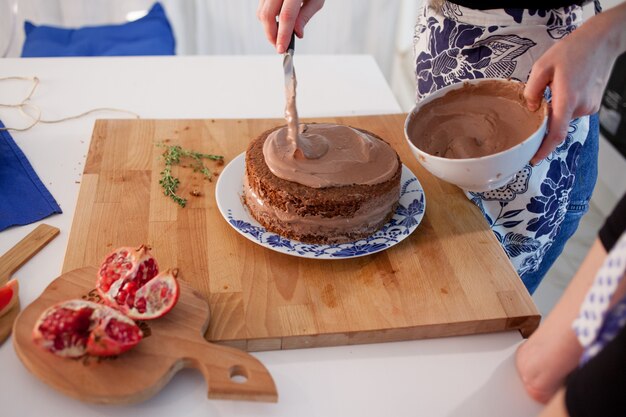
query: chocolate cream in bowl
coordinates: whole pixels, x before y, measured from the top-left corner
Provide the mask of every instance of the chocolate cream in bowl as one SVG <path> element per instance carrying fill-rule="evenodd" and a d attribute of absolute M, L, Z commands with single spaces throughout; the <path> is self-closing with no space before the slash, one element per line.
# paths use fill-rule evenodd
<path fill-rule="evenodd" d="M 408 126 L 408 134 L 413 144 L 423 151 L 432 155 L 452 159 L 475 158 L 495 154 L 510 148 L 524 141 L 540 128 L 546 114 L 546 102 L 536 111 L 529 110 L 523 97 L 524 84 L 518 82 L 499 80 L 491 80 L 475 84 L 466 83 L 463 87 L 453 90 L 421 107 Z"/>

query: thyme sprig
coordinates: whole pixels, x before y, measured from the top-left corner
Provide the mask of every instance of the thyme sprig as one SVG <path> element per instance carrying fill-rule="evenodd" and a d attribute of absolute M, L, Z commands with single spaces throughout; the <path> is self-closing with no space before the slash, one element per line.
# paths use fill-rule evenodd
<path fill-rule="evenodd" d="M 172 175 L 171 168 L 175 165 L 179 165 L 184 157 L 192 159 L 191 168 L 196 172 L 200 172 L 207 180 L 211 181 L 213 174 L 208 167 L 205 166 L 203 160 L 207 159 L 217 161 L 223 163 L 223 156 L 218 155 L 201 153 L 196 151 L 184 149 L 179 145 L 171 145 L 159 144 L 158 146 L 164 147 L 165 151 L 162 155 L 165 163 L 165 167 L 161 173 L 161 178 L 159 182 L 164 191 L 164 195 L 168 196 L 179 205 L 184 208 L 186 206 L 187 200 L 176 193 L 181 181 Z"/>
<path fill-rule="evenodd" d="M 176 194 L 176 192 L 180 183 L 179 179 L 171 175 L 171 165 L 166 165 L 165 169 L 160 173 L 162 177 L 159 182 L 162 187 L 164 191 L 164 195 L 169 197 L 183 208 L 186 206 L 187 200 L 184 198 Z"/>

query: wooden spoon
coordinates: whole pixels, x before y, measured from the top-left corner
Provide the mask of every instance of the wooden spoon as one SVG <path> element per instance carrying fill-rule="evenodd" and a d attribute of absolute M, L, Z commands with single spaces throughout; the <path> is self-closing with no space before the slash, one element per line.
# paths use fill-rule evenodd
<path fill-rule="evenodd" d="M 59 234 L 59 229 L 55 227 L 45 224 L 41 224 L 3 255 L 0 258 L 0 286 L 5 285 L 11 278 L 12 274 L 30 259 Z M 10 334 L 14 321 L 20 310 L 19 301 L 12 309 L 0 318 L 0 346 L 7 339 Z"/>

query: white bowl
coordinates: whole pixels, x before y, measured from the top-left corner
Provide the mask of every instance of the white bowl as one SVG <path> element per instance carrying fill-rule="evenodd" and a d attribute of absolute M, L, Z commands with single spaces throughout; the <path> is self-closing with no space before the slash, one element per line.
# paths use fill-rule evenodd
<path fill-rule="evenodd" d="M 460 159 L 444 158 L 427 153 L 416 147 L 409 137 L 409 127 L 415 116 L 424 105 L 444 95 L 449 92 L 463 87 L 465 83 L 476 84 L 494 79 L 474 79 L 451 85 L 443 88 L 423 99 L 411 111 L 407 117 L 404 128 L 405 137 L 412 152 L 422 166 L 435 176 L 447 182 L 454 184 L 467 191 L 475 191 L 480 192 L 492 190 L 502 187 L 512 180 L 519 171 L 527 164 L 537 151 L 545 134 L 547 125 L 547 106 L 544 106 L 544 119 L 540 127 L 524 141 L 512 147 L 501 152 L 481 157 Z M 501 81 L 516 82 L 504 79 L 495 79 Z"/>

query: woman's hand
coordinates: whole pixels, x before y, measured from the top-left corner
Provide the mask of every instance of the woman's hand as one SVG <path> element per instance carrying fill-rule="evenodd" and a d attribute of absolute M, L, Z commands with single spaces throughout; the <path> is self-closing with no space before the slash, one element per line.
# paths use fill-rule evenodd
<path fill-rule="evenodd" d="M 275 46 L 278 53 L 284 53 L 290 41 L 291 36 L 294 31 L 299 38 L 304 37 L 304 28 L 313 15 L 321 9 L 325 0 L 260 0 L 257 10 L 257 18 L 262 22 L 267 39 Z M 276 19 L 277 15 L 279 18 L 279 23 L 277 28 Z"/>
<path fill-rule="evenodd" d="M 572 119 L 597 112 L 614 62 L 618 55 L 626 49 L 626 2 L 616 7 L 591 18 L 570 35 L 554 44 L 533 65 L 524 93 L 529 109 L 534 111 L 539 107 L 545 88 L 550 85 L 552 93 L 551 113 L 547 134 L 535 156 L 531 159 L 531 164 L 535 164 L 547 157 L 565 138 L 568 132 L 569 123 Z"/>

